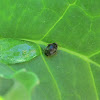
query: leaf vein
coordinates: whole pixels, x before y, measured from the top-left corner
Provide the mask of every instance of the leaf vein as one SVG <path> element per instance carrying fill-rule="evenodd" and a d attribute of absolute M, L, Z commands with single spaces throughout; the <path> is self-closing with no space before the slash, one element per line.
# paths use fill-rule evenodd
<path fill-rule="evenodd" d="M 70 50 L 66 48 L 60 47 L 58 47 L 58 50 L 61 50 L 76 56 L 82 59 L 87 62 L 87 61 L 99 67 L 100 67 L 100 64 L 99 64 L 94 61 L 90 59 L 89 58 L 89 57 L 81 54 L 77 52 Z M 33 42 L 39 44 L 45 45 L 45 47 L 48 43 L 38 40 L 33 40 L 25 39 L 21 39 L 23 40 Z"/>
<path fill-rule="evenodd" d="M 88 62 L 89 66 L 89 69 L 92 79 L 95 91 L 97 99 L 98 100 L 99 100 L 99 97 L 97 91 L 96 84 L 95 83 L 93 74 L 91 68 L 90 64 Z"/>
<path fill-rule="evenodd" d="M 39 48 L 43 62 L 45 63 L 46 67 L 52 78 L 57 89 L 59 96 L 60 99 L 58 100 L 62 100 L 61 93 L 57 83 L 56 80 L 53 75 L 45 59 L 43 56 L 40 46 L 38 44 Z"/>
<path fill-rule="evenodd" d="M 100 50 L 94 53 L 87 57 L 89 57 L 90 58 L 100 53 Z"/>
<path fill-rule="evenodd" d="M 73 4 L 69 4 L 69 5 L 64 12 L 60 17 L 49 30 L 40 40 L 43 40 L 53 29 L 61 20 L 69 9 L 70 7 L 76 4 L 76 0 Z"/>

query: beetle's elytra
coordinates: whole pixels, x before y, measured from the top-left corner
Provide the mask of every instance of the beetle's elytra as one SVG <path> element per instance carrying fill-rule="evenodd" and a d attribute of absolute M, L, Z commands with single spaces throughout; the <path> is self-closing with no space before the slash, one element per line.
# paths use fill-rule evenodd
<path fill-rule="evenodd" d="M 46 56 L 50 56 L 55 54 L 57 51 L 57 44 L 55 43 L 51 43 L 53 44 L 48 44 L 48 45 L 45 50 L 45 52 L 44 52 Z"/>

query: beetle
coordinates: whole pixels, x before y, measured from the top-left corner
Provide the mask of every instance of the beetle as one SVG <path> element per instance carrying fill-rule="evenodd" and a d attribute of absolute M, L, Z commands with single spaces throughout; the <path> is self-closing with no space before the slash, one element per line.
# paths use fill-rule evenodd
<path fill-rule="evenodd" d="M 56 43 L 51 43 L 53 44 L 48 44 L 48 45 L 45 50 L 44 52 L 46 56 L 50 56 L 55 54 L 57 51 L 57 47 L 58 47 Z"/>

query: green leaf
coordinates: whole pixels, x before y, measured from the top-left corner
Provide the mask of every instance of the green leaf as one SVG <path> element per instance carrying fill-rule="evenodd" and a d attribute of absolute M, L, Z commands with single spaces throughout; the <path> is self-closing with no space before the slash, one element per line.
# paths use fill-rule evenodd
<path fill-rule="evenodd" d="M 12 39 L 0 39 L 0 62 L 8 64 L 13 64 L 23 62 L 28 61 L 33 58 L 39 55 L 39 52 L 38 47 L 35 43 L 31 43 L 23 41 Z"/>
<path fill-rule="evenodd" d="M 28 71 L 24 69 L 18 70 L 20 71 L 15 71 L 10 69 L 10 66 L 8 66 L 4 64 L 0 64 L 0 73 L 3 73 L 1 74 L 0 74 L 1 78 L 0 79 L 0 95 L 2 95 L 5 100 L 13 100 L 11 99 L 18 100 L 31 100 L 31 93 L 34 89 L 39 83 L 39 80 L 37 76 L 32 72 L 28 72 Z"/>
<path fill-rule="evenodd" d="M 31 93 L 35 86 L 39 84 L 39 80 L 37 76 L 31 72 L 27 72 L 26 70 L 21 70 L 16 73 L 15 74 L 13 77 L 15 81 L 15 83 L 12 88 L 8 93 L 9 94 L 6 94 L 4 98 L 6 99 L 4 100 L 14 100 L 12 99 L 17 100 L 31 100 Z"/>
<path fill-rule="evenodd" d="M 0 1 L 0 36 L 3 38 L 16 38 L 30 42 L 36 43 L 36 44 L 40 45 L 39 49 L 41 54 L 37 57 L 34 59 L 30 60 L 27 62 L 11 65 L 9 69 L 13 70 L 18 71 L 24 68 L 25 69 L 29 72 L 31 71 L 37 75 L 40 81 L 40 83 L 32 92 L 32 100 L 99 100 L 100 98 L 100 0 L 44 0 L 16 0 L 18 1 L 10 0 L 6 0 L 6 2 L 4 1 Z M 45 49 L 48 43 L 57 43 L 58 45 L 58 49 L 57 54 L 51 57 L 46 57 L 43 50 Z M 9 99 L 11 100 L 15 100 L 16 96 L 15 97 L 11 98 Z M 12 96 L 9 93 L 8 97 Z M 3 64 L 1 68 L 6 66 L 3 66 Z M 16 89 L 13 91 L 17 91 Z M 17 96 L 18 92 L 16 92 Z M 19 99 L 23 100 L 23 98 Z M 23 86 L 25 85 L 24 83 Z"/>
<path fill-rule="evenodd" d="M 39 85 L 39 80 L 37 76 L 33 73 L 31 72 L 27 72 L 25 69 L 24 71 L 20 71 L 15 74 L 14 77 L 16 80 L 20 81 L 20 83 L 22 83 L 26 88 L 28 92 L 30 92 L 34 86 L 35 87 L 38 83 Z"/>
<path fill-rule="evenodd" d="M 12 79 L 8 79 L 3 77 L 0 77 L 0 96 L 5 96 L 3 95 L 7 94 L 14 84 L 13 80 Z"/>

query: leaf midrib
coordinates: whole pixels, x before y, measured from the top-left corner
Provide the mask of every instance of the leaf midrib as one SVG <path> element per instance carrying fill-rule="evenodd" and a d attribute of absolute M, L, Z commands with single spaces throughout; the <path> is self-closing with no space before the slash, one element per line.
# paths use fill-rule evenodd
<path fill-rule="evenodd" d="M 89 58 L 88 57 L 88 56 L 83 55 L 77 52 L 70 50 L 66 48 L 64 48 L 60 46 L 58 46 L 58 50 L 61 50 L 68 53 L 76 56 L 89 63 L 91 63 L 95 65 L 100 68 L 100 64 L 98 64 L 98 63 L 94 61 Z M 37 44 L 39 44 L 47 46 L 47 44 L 50 44 L 40 40 L 34 40 L 24 39 L 20 39 L 23 40 L 36 43 Z"/>
<path fill-rule="evenodd" d="M 39 47 L 40 52 L 43 62 L 44 62 L 46 67 L 52 78 L 56 88 L 59 96 L 59 100 L 62 100 L 61 92 L 59 88 L 56 80 L 50 69 L 50 68 L 45 59 L 43 56 L 40 46 Z"/>

